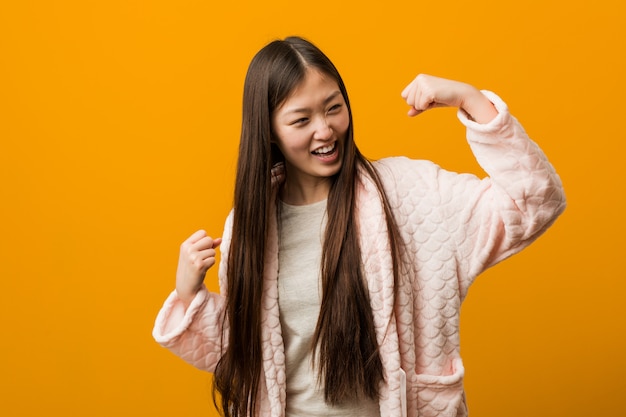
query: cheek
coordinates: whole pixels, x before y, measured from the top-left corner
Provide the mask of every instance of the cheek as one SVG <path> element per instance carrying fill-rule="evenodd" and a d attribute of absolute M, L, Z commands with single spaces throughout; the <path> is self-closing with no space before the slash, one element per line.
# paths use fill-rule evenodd
<path fill-rule="evenodd" d="M 338 132 L 340 132 L 342 136 L 346 133 L 349 127 L 349 117 L 347 113 L 338 121 L 338 128 L 337 126 Z"/>
<path fill-rule="evenodd" d="M 287 132 L 283 130 L 277 136 L 274 141 L 278 148 L 285 154 L 292 154 L 298 152 L 302 150 L 308 150 L 308 144 L 305 137 L 302 133 L 298 132 L 291 131 Z"/>

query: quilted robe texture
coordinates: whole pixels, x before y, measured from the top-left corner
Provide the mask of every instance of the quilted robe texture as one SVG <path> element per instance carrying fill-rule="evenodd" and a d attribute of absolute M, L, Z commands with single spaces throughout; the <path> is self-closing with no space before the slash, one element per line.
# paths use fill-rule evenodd
<path fill-rule="evenodd" d="M 368 179 L 362 179 L 358 200 L 358 216 L 363 262 L 386 380 L 381 389 L 380 408 L 381 416 L 459 417 L 468 415 L 463 386 L 464 369 L 459 352 L 459 316 L 461 304 L 472 282 L 484 270 L 527 246 L 550 226 L 566 206 L 560 179 L 538 146 L 533 143 L 497 95 L 484 91 L 499 111 L 498 116 L 487 124 L 481 125 L 469 120 L 462 111 L 457 112 L 459 119 L 467 128 L 467 139 L 478 161 L 489 176 L 482 180 L 472 175 L 447 172 L 431 162 L 397 158 L 384 159 L 374 163 L 381 175 L 406 247 L 405 260 L 406 266 L 394 297 L 392 263 L 382 207 L 376 189 Z M 174 291 L 166 300 L 156 319 L 153 336 L 162 345 L 201 370 L 212 371 L 220 357 L 222 325 L 226 290 L 226 262 L 231 235 L 232 217 L 228 217 L 224 230 L 219 275 L 221 294 L 212 293 L 202 288 L 186 311 Z M 285 416 L 285 360 L 279 317 L 277 277 L 278 264 L 276 219 L 273 219 L 267 250 L 267 263 L 264 274 L 263 323 L 263 376 L 258 416 Z M 276 180 L 281 181 L 282 173 L 276 172 Z"/>

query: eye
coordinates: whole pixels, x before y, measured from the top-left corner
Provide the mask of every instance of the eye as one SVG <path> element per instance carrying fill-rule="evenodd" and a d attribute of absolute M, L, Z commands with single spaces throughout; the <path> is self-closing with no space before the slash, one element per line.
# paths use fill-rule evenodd
<path fill-rule="evenodd" d="M 292 125 L 302 125 L 306 123 L 309 119 L 305 117 L 294 120 L 289 124 Z"/>
<path fill-rule="evenodd" d="M 336 113 L 340 110 L 342 106 L 340 103 L 337 103 L 333 105 L 328 109 L 328 113 Z"/>

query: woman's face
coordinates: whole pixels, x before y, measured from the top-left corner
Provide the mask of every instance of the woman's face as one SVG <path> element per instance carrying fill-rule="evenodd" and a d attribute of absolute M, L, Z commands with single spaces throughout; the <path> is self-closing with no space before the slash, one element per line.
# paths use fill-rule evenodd
<path fill-rule="evenodd" d="M 309 69 L 304 79 L 273 114 L 272 123 L 274 135 L 273 142 L 281 151 L 285 159 L 288 184 L 306 188 L 324 182 L 328 182 L 328 178 L 337 173 L 341 167 L 342 157 L 346 135 L 349 125 L 349 115 L 347 106 L 336 81 L 314 69 Z"/>

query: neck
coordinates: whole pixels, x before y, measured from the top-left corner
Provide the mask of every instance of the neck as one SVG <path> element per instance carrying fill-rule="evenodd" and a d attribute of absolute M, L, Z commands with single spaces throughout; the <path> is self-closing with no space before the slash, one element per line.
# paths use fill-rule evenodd
<path fill-rule="evenodd" d="M 295 181 L 291 181 L 287 178 L 280 191 L 280 198 L 284 203 L 292 205 L 309 205 L 327 199 L 330 190 L 331 182 L 330 178 L 323 178 L 308 184 L 296 183 Z"/>

